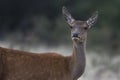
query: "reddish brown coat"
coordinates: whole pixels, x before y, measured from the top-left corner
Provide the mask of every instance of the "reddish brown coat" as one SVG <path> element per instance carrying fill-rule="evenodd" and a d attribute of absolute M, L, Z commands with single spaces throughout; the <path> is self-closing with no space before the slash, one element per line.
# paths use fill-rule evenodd
<path fill-rule="evenodd" d="M 70 76 L 69 61 L 70 57 L 65 57 L 61 55 L 54 53 L 48 53 L 40 54 L 27 52 L 16 50 L 9 49 L 3 48 L 0 47 L 0 80 L 69 80 L 67 79 L 71 77 Z"/>

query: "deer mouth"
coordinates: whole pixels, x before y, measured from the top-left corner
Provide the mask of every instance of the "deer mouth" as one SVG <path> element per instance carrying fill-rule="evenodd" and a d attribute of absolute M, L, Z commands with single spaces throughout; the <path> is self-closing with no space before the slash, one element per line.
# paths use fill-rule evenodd
<path fill-rule="evenodd" d="M 72 37 L 72 40 L 79 41 L 81 39 L 78 37 Z"/>
<path fill-rule="evenodd" d="M 84 39 L 79 37 L 72 37 L 72 40 L 76 42 L 76 41 L 79 42 L 84 42 Z"/>

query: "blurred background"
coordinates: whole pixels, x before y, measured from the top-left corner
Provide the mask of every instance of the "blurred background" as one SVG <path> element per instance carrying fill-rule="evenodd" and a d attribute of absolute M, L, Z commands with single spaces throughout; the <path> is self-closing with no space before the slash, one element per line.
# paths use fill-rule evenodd
<path fill-rule="evenodd" d="M 75 19 L 83 20 L 87 20 L 92 14 L 94 11 L 98 10 L 99 12 L 99 17 L 97 22 L 94 27 L 90 30 L 88 34 L 87 49 L 87 64 L 85 73 L 80 80 L 118 80 L 120 77 L 120 34 L 120 9 L 120 0 L 68 0 L 0 0 L 0 46 L 5 47 L 18 49 L 27 51 L 38 52 L 55 51 L 64 55 L 70 55 L 72 51 L 72 42 L 70 36 L 70 30 L 62 15 L 61 8 L 62 10 L 62 6 L 66 6 L 69 10 Z"/>

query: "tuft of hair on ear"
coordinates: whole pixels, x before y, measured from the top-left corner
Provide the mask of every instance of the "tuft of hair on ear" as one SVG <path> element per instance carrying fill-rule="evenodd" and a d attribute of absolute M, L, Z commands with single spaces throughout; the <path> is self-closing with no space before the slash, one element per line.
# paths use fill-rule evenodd
<path fill-rule="evenodd" d="M 62 8 L 62 12 L 63 16 L 69 25 L 71 25 L 74 20 L 74 19 L 71 15 L 67 8 L 64 6 Z"/>
<path fill-rule="evenodd" d="M 64 5 L 62 8 L 62 12 L 64 13 L 65 11 L 69 11 L 68 10 Z"/>
<path fill-rule="evenodd" d="M 67 8 L 64 6 L 63 5 L 62 10 L 63 16 L 67 22 L 67 16 L 71 14 L 69 13 Z"/>
<path fill-rule="evenodd" d="M 93 26 L 96 22 L 98 17 L 98 11 L 95 11 L 92 15 L 87 21 L 87 23 L 89 27 Z"/>

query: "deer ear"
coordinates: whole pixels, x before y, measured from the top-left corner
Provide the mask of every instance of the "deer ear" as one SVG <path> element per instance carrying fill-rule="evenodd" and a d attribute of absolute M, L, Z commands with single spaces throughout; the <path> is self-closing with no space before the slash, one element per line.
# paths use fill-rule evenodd
<path fill-rule="evenodd" d="M 98 16 L 98 11 L 95 11 L 91 17 L 87 20 L 87 25 L 88 23 L 89 28 L 95 24 L 97 20 Z"/>
<path fill-rule="evenodd" d="M 72 26 L 72 24 L 75 20 L 74 19 L 69 12 L 67 8 L 63 6 L 62 10 L 63 16 L 69 25 Z"/>

